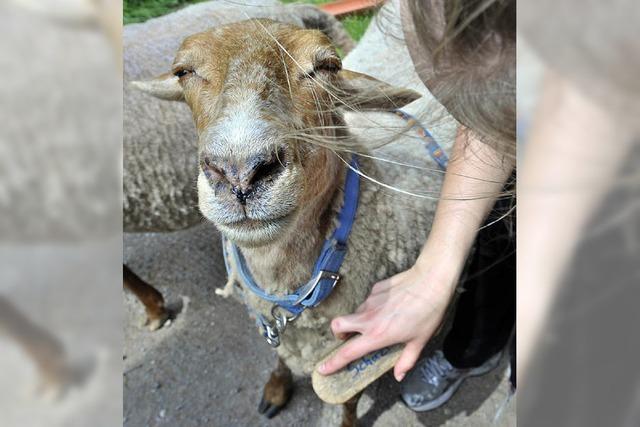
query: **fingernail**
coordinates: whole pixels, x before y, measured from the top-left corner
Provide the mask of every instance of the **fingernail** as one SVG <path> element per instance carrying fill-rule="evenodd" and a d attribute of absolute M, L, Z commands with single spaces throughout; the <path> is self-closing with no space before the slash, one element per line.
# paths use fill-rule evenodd
<path fill-rule="evenodd" d="M 400 373 L 397 378 L 397 381 L 400 382 L 404 379 L 405 375 L 405 373 Z"/>
<path fill-rule="evenodd" d="M 325 374 L 326 368 L 326 363 L 322 363 L 318 368 L 318 372 L 321 374 Z"/>

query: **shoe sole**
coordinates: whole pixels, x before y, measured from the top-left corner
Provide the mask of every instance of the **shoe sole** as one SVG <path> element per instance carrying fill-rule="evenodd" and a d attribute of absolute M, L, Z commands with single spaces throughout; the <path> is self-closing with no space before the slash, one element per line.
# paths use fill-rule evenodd
<path fill-rule="evenodd" d="M 422 405 L 418 406 L 409 406 L 405 400 L 405 404 L 414 411 L 419 412 L 423 412 L 432 410 L 438 408 L 448 401 L 457 390 L 465 379 L 470 377 L 481 376 L 496 368 L 499 364 L 502 357 L 502 353 L 499 353 L 487 361 L 483 366 L 469 370 L 468 372 L 464 374 L 449 387 L 441 396 Z M 495 358 L 495 360 L 491 359 Z"/>

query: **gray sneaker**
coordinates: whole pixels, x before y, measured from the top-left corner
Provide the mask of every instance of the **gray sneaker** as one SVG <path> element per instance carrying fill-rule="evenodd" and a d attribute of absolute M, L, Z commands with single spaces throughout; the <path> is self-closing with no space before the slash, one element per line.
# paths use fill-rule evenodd
<path fill-rule="evenodd" d="M 467 377 L 483 375 L 495 368 L 499 363 L 502 352 L 497 353 L 482 365 L 476 368 L 464 369 L 457 369 L 448 362 L 441 350 L 437 350 L 433 355 L 420 361 L 401 383 L 402 399 L 412 410 L 420 412 L 434 409 L 446 403 Z"/>

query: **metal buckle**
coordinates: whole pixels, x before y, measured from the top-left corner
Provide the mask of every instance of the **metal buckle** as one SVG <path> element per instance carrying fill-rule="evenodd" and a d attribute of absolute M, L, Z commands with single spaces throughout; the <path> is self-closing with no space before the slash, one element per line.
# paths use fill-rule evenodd
<path fill-rule="evenodd" d="M 278 305 L 274 305 L 271 310 L 271 315 L 275 322 L 269 322 L 263 319 L 264 337 L 268 344 L 275 348 L 280 345 L 280 337 L 285 331 L 288 323 L 294 321 L 299 315 L 288 316 L 278 309 L 282 308 Z"/>
<path fill-rule="evenodd" d="M 264 337 L 268 344 L 275 348 L 279 346 L 280 344 L 279 332 L 270 324 L 265 322 L 263 325 L 264 329 Z"/>
<path fill-rule="evenodd" d="M 294 303 L 294 305 L 300 304 L 303 301 L 316 289 L 321 280 L 327 279 L 334 280 L 331 286 L 332 290 L 340 279 L 340 277 L 337 273 L 330 272 L 322 270 L 315 276 L 313 284 L 304 294 L 300 295 L 298 299 Z"/>

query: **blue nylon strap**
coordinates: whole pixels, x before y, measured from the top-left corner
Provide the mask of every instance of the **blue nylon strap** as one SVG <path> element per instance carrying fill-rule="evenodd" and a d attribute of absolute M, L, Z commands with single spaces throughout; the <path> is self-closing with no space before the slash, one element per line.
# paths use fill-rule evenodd
<path fill-rule="evenodd" d="M 244 283 L 250 290 L 261 298 L 267 301 L 280 305 L 294 303 L 297 298 L 294 294 L 287 295 L 283 297 L 280 297 L 266 293 L 263 289 L 259 287 L 253 278 L 246 265 L 246 261 L 235 244 L 231 243 L 230 245 L 231 249 L 231 254 L 234 260 L 235 265 L 238 267 L 238 272 L 242 278 Z"/>
<path fill-rule="evenodd" d="M 294 315 L 298 315 L 308 307 L 315 307 L 328 297 L 336 284 L 337 280 L 327 273 L 333 273 L 334 277 L 338 275 L 339 270 L 346 254 L 348 238 L 357 212 L 359 193 L 360 175 L 355 171 L 359 169 L 357 158 L 353 156 L 347 174 L 345 183 L 343 204 L 338 216 L 338 226 L 332 235 L 330 239 L 326 240 L 314 268 L 311 280 L 300 287 L 293 293 L 282 296 L 273 295 L 266 292 L 256 283 L 250 272 L 242 255 L 236 245 L 230 244 L 232 256 L 245 285 L 260 298 L 279 306 L 285 309 Z M 222 243 L 225 257 L 225 263 L 228 268 L 226 244 Z M 302 296 L 308 294 L 304 299 L 300 300 Z"/>
<path fill-rule="evenodd" d="M 426 141 L 426 148 L 429 154 L 442 170 L 446 170 L 448 165 L 449 160 L 446 152 L 442 149 L 433 136 L 414 116 L 400 109 L 397 109 L 392 112 L 407 121 L 410 128 L 415 128 L 420 137 Z"/>

